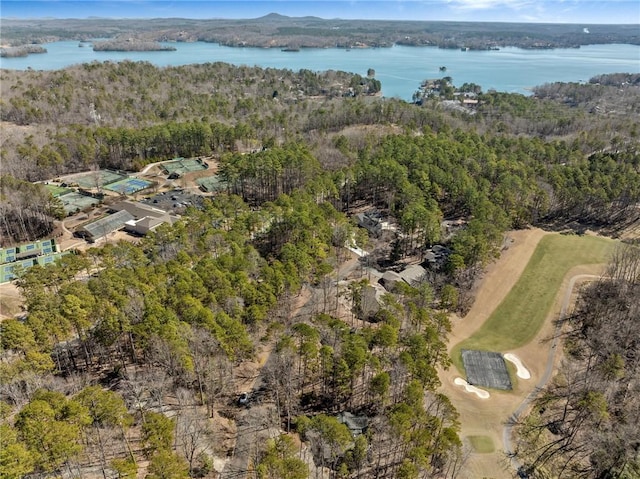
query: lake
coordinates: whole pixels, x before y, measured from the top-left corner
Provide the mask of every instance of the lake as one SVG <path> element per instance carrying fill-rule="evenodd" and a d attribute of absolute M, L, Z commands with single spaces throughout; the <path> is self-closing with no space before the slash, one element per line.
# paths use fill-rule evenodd
<path fill-rule="evenodd" d="M 78 41 L 62 41 L 44 45 L 49 53 L 17 58 L 1 58 L 0 68 L 23 70 L 30 68 L 36 70 L 49 70 L 60 69 L 74 64 L 96 61 L 147 61 L 158 66 L 174 66 L 195 63 L 216 62 L 294 70 L 307 69 L 315 71 L 340 70 L 366 75 L 368 69 L 373 68 L 382 84 L 383 96 L 409 100 L 424 79 L 450 76 L 457 87 L 466 82 L 480 84 L 484 90 L 494 89 L 499 91 L 529 94 L 532 87 L 552 82 L 583 82 L 598 74 L 619 72 L 640 73 L 640 46 L 623 44 L 593 45 L 567 49 L 526 50 L 510 47 L 489 51 L 465 51 L 432 47 L 394 46 L 390 48 L 353 49 L 303 49 L 297 52 L 284 52 L 277 48 L 268 49 L 227 47 L 205 42 L 183 43 L 162 43 L 176 47 L 177 51 L 147 52 L 94 52 L 90 45 L 79 47 Z M 445 72 L 438 70 L 443 66 L 447 68 Z"/>

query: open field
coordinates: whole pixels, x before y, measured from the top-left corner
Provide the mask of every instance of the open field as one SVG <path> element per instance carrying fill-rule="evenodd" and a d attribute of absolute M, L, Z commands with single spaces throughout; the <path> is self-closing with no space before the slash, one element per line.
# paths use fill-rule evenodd
<path fill-rule="evenodd" d="M 16 285 L 12 282 L 0 283 L 0 321 L 4 319 L 13 317 L 22 311 L 21 307 L 24 302 L 24 299 Z"/>
<path fill-rule="evenodd" d="M 509 350 L 518 348 L 530 342 L 541 329 L 560 287 L 561 282 L 570 269 L 578 265 L 606 263 L 616 244 L 610 239 L 593 236 L 585 236 L 550 234 L 541 240 L 526 268 L 507 296 L 477 332 L 454 347 L 451 353 L 452 359 L 459 371 L 463 372 L 460 350 L 465 349 L 474 349 L 505 352 Z"/>

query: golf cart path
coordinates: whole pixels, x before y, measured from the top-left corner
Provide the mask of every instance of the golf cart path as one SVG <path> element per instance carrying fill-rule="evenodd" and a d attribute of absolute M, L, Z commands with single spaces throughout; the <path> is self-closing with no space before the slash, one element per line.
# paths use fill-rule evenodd
<path fill-rule="evenodd" d="M 513 425 L 530 406 L 532 402 L 538 395 L 541 389 L 545 387 L 555 369 L 557 348 L 559 339 L 559 333 L 562 326 L 561 320 L 565 318 L 574 293 L 574 289 L 577 281 L 583 282 L 587 280 L 596 280 L 602 276 L 592 274 L 578 274 L 571 277 L 565 292 L 558 318 L 560 321 L 556 322 L 552 341 L 549 350 L 547 362 L 544 373 L 535 387 L 526 397 L 513 413 L 505 424 L 503 431 L 503 443 L 504 451 L 511 461 L 511 465 L 514 471 L 518 471 L 522 465 L 515 453 L 511 440 Z"/>

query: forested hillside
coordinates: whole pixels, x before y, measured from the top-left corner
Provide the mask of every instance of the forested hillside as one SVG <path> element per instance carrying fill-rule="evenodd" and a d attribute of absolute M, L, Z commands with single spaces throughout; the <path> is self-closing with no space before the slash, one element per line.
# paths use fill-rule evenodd
<path fill-rule="evenodd" d="M 2 181 L 3 241 L 16 237 L 15 228 L 36 230 L 60 213 L 59 205 L 30 182 L 97 167 L 133 169 L 175 156 L 214 155 L 227 191 L 204 200 L 202 209 L 191 208 L 174 226 L 165 225 L 136 243 L 122 242 L 63 257 L 59 265 L 25 270 L 17 283 L 25 299 L 24 316 L 1 322 L 0 400 L 2 414 L 0 464 L 4 477 L 145 477 L 156 478 L 217 477 L 221 461 L 240 457 L 257 477 L 319 477 L 322 468 L 329 477 L 459 477 L 464 460 L 456 409 L 439 391 L 438 369 L 449 366 L 446 346 L 450 312 L 465 314 L 474 280 L 501 250 L 505 230 L 538 225 L 565 228 L 569 225 L 616 231 L 639 219 L 640 177 L 636 110 L 640 87 L 635 77 L 625 77 L 624 85 L 602 78 L 587 85 L 547 85 L 530 97 L 480 91 L 475 113 L 450 111 L 437 96 L 415 104 L 375 97 L 380 86 L 374 78 L 338 72 L 289 71 L 209 64 L 159 69 L 147 63 L 84 64 L 56 72 L 2 71 Z M 375 312 L 368 307 L 369 265 L 351 258 L 346 245 L 381 245 L 355 225 L 354 212 L 375 208 L 398 229 L 371 259 L 383 270 L 421 260 L 435 244 L 447 249 L 446 259 L 413 285 L 400 282 L 383 294 Z M 597 381 L 608 390 L 569 398 L 601 407 L 603 394 L 613 405 L 605 417 L 614 433 L 629 418 L 633 383 L 620 380 L 624 368 L 633 366 L 634 343 L 617 344 L 598 369 Z M 623 305 L 633 301 L 634 282 L 626 277 L 606 281 L 591 290 L 572 325 L 571 344 L 576 362 L 588 357 L 589 334 L 607 329 L 592 316 L 612 300 L 620 305 L 615 321 L 630 319 Z M 266 354 L 254 387 L 239 399 L 243 367 Z M 335 417 L 345 411 L 367 420 L 357 437 Z M 234 442 L 256 416 L 261 422 L 242 437 L 254 439 L 245 451 Z M 457 219 L 464 226 L 452 235 L 443 226 L 444 219 Z M 612 293 L 624 279 L 624 301 Z M 593 450 L 594 457 L 610 446 L 604 442 Z M 634 467 L 628 448 L 619 452 Z M 589 472 L 569 477 L 608 477 Z M 534 467 L 552 459 L 533 457 Z M 267 430 L 273 441 L 257 440 Z M 578 419 L 566 427 L 581 428 Z"/>
<path fill-rule="evenodd" d="M 474 22 L 322 19 L 317 17 L 289 17 L 273 13 L 260 18 L 248 19 L 182 19 L 178 18 L 132 19 L 93 18 L 81 19 L 3 19 L 3 27 L 0 37 L 2 44 L 17 45 L 40 43 L 62 39 L 87 40 L 98 38 L 114 38 L 129 42 L 133 37 L 139 41 L 172 41 L 181 42 L 204 41 L 239 47 L 250 46 L 270 48 L 375 47 L 389 47 L 395 44 L 416 45 L 436 45 L 442 48 L 461 48 L 486 49 L 498 46 L 516 46 L 524 48 L 543 48 L 576 47 L 589 44 L 618 43 L 638 44 L 640 40 L 636 24 L 596 25 Z M 584 32 L 583 27 L 588 27 L 588 33 Z"/>

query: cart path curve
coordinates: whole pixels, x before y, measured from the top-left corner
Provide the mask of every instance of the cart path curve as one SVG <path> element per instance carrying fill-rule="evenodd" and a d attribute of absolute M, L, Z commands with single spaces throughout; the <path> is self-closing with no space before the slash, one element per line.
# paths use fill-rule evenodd
<path fill-rule="evenodd" d="M 562 321 L 561 320 L 565 318 L 571 299 L 577 281 L 594 280 L 603 278 L 603 276 L 588 274 L 580 274 L 571 277 L 561 305 L 561 309 L 559 315 L 559 320 L 556 324 L 554 331 L 551 347 L 549 351 L 546 368 L 542 377 L 536 386 L 526 397 L 510 417 L 503 429 L 503 445 L 505 453 L 510 460 L 512 466 L 515 471 L 519 471 L 522 466 L 512 446 L 511 441 L 513 425 L 517 422 L 521 415 L 529 406 L 549 380 L 553 372 L 556 357 L 556 353 Z"/>

